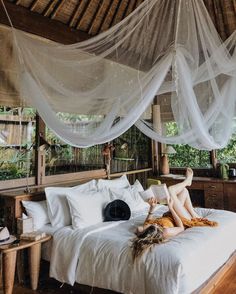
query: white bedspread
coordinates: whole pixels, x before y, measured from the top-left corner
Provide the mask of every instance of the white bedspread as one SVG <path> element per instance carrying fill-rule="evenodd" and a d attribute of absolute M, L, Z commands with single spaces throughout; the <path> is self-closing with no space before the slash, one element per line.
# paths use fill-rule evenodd
<path fill-rule="evenodd" d="M 220 266 L 224 264 L 236 248 L 236 214 L 229 211 L 198 209 L 198 213 L 203 216 L 207 215 L 208 219 L 219 221 L 219 227 L 195 227 L 184 231 L 164 244 L 153 246 L 152 250 L 144 254 L 141 259 L 134 263 L 132 261 L 130 244 L 137 226 L 143 223 L 146 213 L 124 222 L 109 222 L 81 230 L 74 230 L 70 227 L 66 227 L 59 230 L 54 234 L 54 239 L 50 270 L 50 275 L 60 281 L 72 284 L 76 282 L 129 294 L 178 294 L 190 293 L 197 288 L 213 274 Z M 166 211 L 166 207 L 160 205 L 156 211 L 156 215 L 160 216 Z"/>

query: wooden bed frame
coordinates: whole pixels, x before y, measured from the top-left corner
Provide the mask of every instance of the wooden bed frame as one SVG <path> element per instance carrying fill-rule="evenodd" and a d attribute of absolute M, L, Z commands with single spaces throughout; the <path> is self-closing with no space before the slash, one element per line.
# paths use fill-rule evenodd
<path fill-rule="evenodd" d="M 202 294 L 211 293 L 222 280 L 224 276 L 228 273 L 234 268 L 236 267 L 236 250 L 227 261 L 201 286 L 191 294 Z M 45 199 L 44 189 L 40 188 L 42 189 L 27 194 L 25 193 L 15 195 L 15 200 L 14 219 L 15 219 L 22 215 L 23 209 L 21 202 L 23 200 L 39 201 Z M 94 294 L 108 293 L 112 294 L 118 294 L 116 292 L 109 290 L 94 288 L 93 291 Z M 90 293 L 91 287 L 77 284 L 77 288 L 78 287 L 85 292 Z M 96 174 L 96 178 L 105 178 L 106 174 L 102 171 Z M 91 177 L 84 179 L 79 182 L 86 182 L 92 179 Z M 72 186 L 74 184 L 78 184 L 78 182 L 74 183 L 69 183 L 68 186 Z"/>
<path fill-rule="evenodd" d="M 217 286 L 223 280 L 224 276 L 235 268 L 236 264 L 236 251 L 234 251 L 234 252 L 226 262 L 201 286 L 192 293 L 193 294 L 209 294 L 213 292 Z"/>
<path fill-rule="evenodd" d="M 44 190 L 45 186 L 63 187 L 68 187 L 78 185 L 89 181 L 95 179 L 107 178 L 107 173 L 105 169 L 98 170 L 88 171 L 77 173 L 76 174 L 77 179 L 74 179 L 71 175 L 71 181 L 63 181 L 63 175 L 58 175 L 57 183 L 54 178 L 54 182 L 48 184 L 44 186 L 30 187 L 30 191 L 27 191 L 20 189 L 9 191 L 0 192 L 0 197 L 3 202 L 4 210 L 4 225 L 8 227 L 9 231 L 14 234 L 16 231 L 16 219 L 22 216 L 22 212 L 25 212 L 21 202 L 22 200 L 31 201 L 36 201 L 45 200 L 46 198 Z"/>

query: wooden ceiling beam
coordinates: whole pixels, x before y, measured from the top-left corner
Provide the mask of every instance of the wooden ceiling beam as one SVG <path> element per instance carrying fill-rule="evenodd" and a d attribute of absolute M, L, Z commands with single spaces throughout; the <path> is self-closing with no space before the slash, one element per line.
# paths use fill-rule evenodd
<path fill-rule="evenodd" d="M 115 19 L 117 15 L 119 9 L 122 2 L 122 0 L 118 0 L 117 7 L 116 5 L 115 11 L 112 18 L 111 22 L 111 26 L 115 25 L 114 24 Z"/>
<path fill-rule="evenodd" d="M 38 2 L 38 0 L 33 0 L 30 5 L 29 8 L 32 12 L 35 8 Z"/>
<path fill-rule="evenodd" d="M 130 0 L 129 3 L 128 8 L 126 12 L 125 17 L 129 15 L 135 8 L 136 2 L 136 0 Z"/>
<path fill-rule="evenodd" d="M 99 24 L 99 15 L 101 12 L 103 8 L 103 4 L 104 4 L 103 0 L 100 0 L 99 5 L 98 3 L 97 9 L 92 20 L 90 22 L 90 26 L 88 32 L 90 34 L 96 35 L 95 34 L 94 32 L 93 34 L 94 27 L 95 29 L 98 22 Z"/>
<path fill-rule="evenodd" d="M 90 37 L 88 34 L 81 31 L 70 28 L 64 24 L 58 21 L 47 18 L 37 13 L 30 11 L 30 10 L 18 5 L 16 5 L 6 0 L 3 0 L 14 27 L 23 31 L 37 35 L 63 44 L 70 44 L 85 40 Z M 1 4 L 0 5 L 0 24 L 3 24 L 9 26 L 9 22 L 7 18 L 6 14 Z"/>
<path fill-rule="evenodd" d="M 49 16 L 50 18 L 54 19 L 57 15 L 59 11 L 63 6 L 64 5 L 66 0 L 59 0 L 53 8 L 53 9 Z"/>
<path fill-rule="evenodd" d="M 102 2 L 102 0 L 94 0 L 91 2 L 89 2 L 89 4 L 87 7 L 86 11 L 81 20 L 78 24 L 77 28 L 82 30 L 88 32 L 91 27 L 93 22 L 97 22 L 96 16 L 97 18 L 97 13 L 99 10 L 100 6 Z"/>
<path fill-rule="evenodd" d="M 105 18 L 102 26 L 100 30 L 103 31 L 104 31 L 110 28 L 111 26 L 112 21 L 114 17 L 115 11 L 116 13 L 116 8 L 119 2 L 119 0 L 112 0 L 111 3 L 111 5 L 107 14 Z"/>
<path fill-rule="evenodd" d="M 126 17 L 129 6 L 129 0 L 128 0 L 126 4 L 126 6 L 121 16 L 121 20 L 122 20 Z"/>
<path fill-rule="evenodd" d="M 136 3 L 136 8 L 141 4 L 144 0 L 137 0 Z"/>
<path fill-rule="evenodd" d="M 103 18 L 102 16 L 101 22 L 98 28 L 97 29 L 97 33 L 100 33 L 101 31 L 101 29 L 104 23 L 105 19 L 106 19 L 112 5 L 112 0 L 110 0 L 110 1 L 105 12 L 104 13 Z"/>
<path fill-rule="evenodd" d="M 78 1 L 74 9 L 68 22 L 68 24 L 70 27 L 74 27 L 74 23 L 77 18 L 77 15 L 79 15 L 79 9 L 81 2 L 81 1 L 82 0 Z"/>
<path fill-rule="evenodd" d="M 78 29 L 79 29 L 79 25 L 84 16 L 86 12 L 88 7 L 89 7 L 90 1 L 88 0 L 86 0 L 86 2 L 82 8 L 81 12 L 80 10 L 80 15 L 77 17 L 76 22 L 74 27 Z"/>
<path fill-rule="evenodd" d="M 42 13 L 44 16 L 49 17 L 54 8 L 54 7 L 57 3 L 59 0 L 50 0 L 44 9 Z"/>

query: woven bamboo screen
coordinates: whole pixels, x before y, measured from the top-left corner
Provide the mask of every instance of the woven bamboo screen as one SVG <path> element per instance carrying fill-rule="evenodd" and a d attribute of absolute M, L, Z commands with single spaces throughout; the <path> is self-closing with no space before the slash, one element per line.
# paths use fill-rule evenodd
<path fill-rule="evenodd" d="M 204 2 L 209 13 L 215 25 L 218 32 L 223 40 L 224 40 L 232 34 L 236 29 L 236 1 L 234 0 L 204 0 Z"/>

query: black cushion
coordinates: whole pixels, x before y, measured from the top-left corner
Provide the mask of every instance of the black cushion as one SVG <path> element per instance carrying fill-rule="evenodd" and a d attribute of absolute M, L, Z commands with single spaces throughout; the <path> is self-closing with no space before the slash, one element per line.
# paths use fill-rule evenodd
<path fill-rule="evenodd" d="M 107 205 L 104 210 L 104 221 L 114 221 L 127 220 L 130 218 L 131 214 L 130 208 L 129 207 L 127 203 L 122 200 L 118 199 L 107 204 Z"/>

